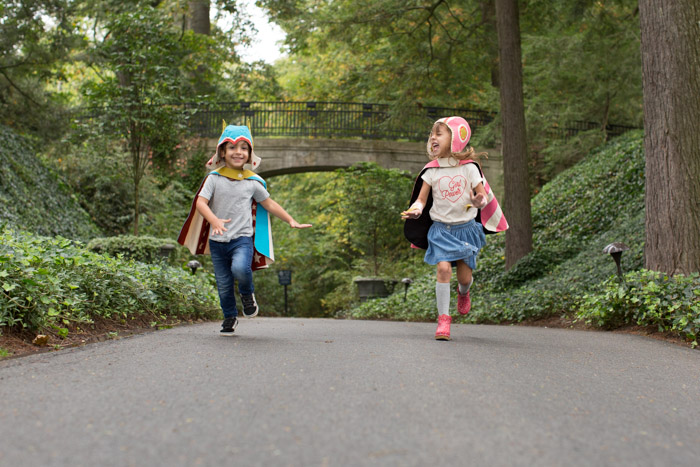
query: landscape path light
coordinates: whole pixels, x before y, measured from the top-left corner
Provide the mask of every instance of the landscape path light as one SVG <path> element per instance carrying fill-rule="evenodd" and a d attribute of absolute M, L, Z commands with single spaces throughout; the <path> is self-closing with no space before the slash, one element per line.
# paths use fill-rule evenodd
<path fill-rule="evenodd" d="M 623 252 L 630 248 L 625 244 L 620 242 L 615 242 L 606 246 L 603 250 L 603 252 L 611 255 L 615 262 L 617 267 L 617 274 L 621 282 L 623 279 L 621 265 L 621 257 Z"/>
<path fill-rule="evenodd" d="M 404 278 L 400 281 L 404 284 L 405 290 L 404 297 L 404 301 L 406 301 L 407 295 L 407 291 L 410 285 L 414 281 L 410 278 Z"/>
<path fill-rule="evenodd" d="M 292 270 L 278 270 L 278 280 L 279 284 L 284 286 L 284 310 L 285 316 L 287 315 L 288 303 L 287 286 L 291 285 L 292 277 Z"/>
<path fill-rule="evenodd" d="M 195 274 L 198 268 L 201 268 L 201 264 L 200 262 L 196 260 L 192 260 L 187 263 L 187 268 L 188 266 L 191 270 L 193 275 Z"/>

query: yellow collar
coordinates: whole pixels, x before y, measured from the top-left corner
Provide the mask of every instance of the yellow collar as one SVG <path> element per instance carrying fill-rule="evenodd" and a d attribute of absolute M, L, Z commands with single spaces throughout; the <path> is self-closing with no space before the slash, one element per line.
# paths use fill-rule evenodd
<path fill-rule="evenodd" d="M 257 174 L 249 170 L 244 170 L 232 169 L 228 167 L 222 167 L 214 171 L 225 177 L 236 180 L 241 180 L 246 179 Z"/>

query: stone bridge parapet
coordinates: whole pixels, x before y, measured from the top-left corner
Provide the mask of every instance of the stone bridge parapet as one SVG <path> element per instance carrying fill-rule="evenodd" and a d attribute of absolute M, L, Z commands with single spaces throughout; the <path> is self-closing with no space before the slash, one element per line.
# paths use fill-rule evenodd
<path fill-rule="evenodd" d="M 262 160 L 258 173 L 264 178 L 280 175 L 308 172 L 329 171 L 351 166 L 361 162 L 374 162 L 385 168 L 392 168 L 406 171 L 415 177 L 429 160 L 427 156 L 425 143 L 376 140 L 342 139 L 281 138 L 254 138 L 255 152 Z M 503 171 L 501 154 L 494 150 L 477 148 L 477 152 L 484 151 L 489 153 L 488 159 L 482 162 L 483 169 L 488 180 L 497 196 L 503 198 Z M 218 140 L 212 138 L 207 141 L 207 145 L 213 152 Z"/>

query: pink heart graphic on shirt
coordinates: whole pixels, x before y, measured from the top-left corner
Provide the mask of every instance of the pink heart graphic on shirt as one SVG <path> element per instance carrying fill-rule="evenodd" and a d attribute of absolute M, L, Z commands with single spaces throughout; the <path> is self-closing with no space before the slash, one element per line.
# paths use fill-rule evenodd
<path fill-rule="evenodd" d="M 461 175 L 453 177 L 446 176 L 439 179 L 438 187 L 442 198 L 451 202 L 455 203 L 461 198 L 465 191 L 467 181 L 465 177 Z"/>

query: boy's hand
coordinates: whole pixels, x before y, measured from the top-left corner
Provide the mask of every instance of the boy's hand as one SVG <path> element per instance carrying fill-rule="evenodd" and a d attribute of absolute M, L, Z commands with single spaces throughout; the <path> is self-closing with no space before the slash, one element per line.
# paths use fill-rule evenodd
<path fill-rule="evenodd" d="M 231 219 L 219 219 L 217 218 L 215 222 L 212 225 L 212 234 L 217 235 L 224 235 L 222 234 L 228 230 L 224 227 L 225 223 L 227 223 L 231 221 Z"/>
<path fill-rule="evenodd" d="M 312 227 L 312 224 L 300 224 L 293 219 L 291 220 L 290 220 L 289 224 L 291 228 L 305 228 Z"/>
<path fill-rule="evenodd" d="M 472 202 L 473 207 L 480 209 L 486 206 L 487 202 L 487 198 L 485 194 L 481 193 L 477 193 L 476 195 L 471 194 L 470 198 Z"/>

